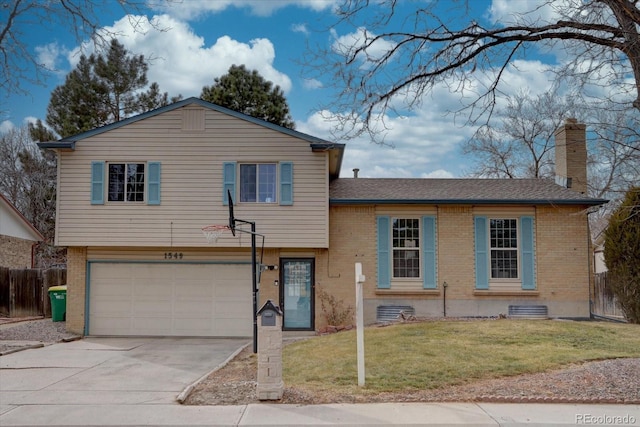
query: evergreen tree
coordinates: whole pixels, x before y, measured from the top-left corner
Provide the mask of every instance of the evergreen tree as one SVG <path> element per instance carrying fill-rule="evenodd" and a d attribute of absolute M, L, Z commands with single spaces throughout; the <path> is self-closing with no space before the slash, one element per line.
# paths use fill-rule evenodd
<path fill-rule="evenodd" d="M 30 136 L 33 141 L 42 142 L 52 141 L 57 138 L 54 132 L 49 129 L 44 125 L 39 118 L 34 125 L 34 123 L 29 123 L 28 128 Z"/>
<path fill-rule="evenodd" d="M 204 86 L 200 97 L 204 100 L 256 118 L 264 120 L 287 128 L 294 129 L 295 125 L 290 115 L 289 108 L 283 92 L 279 86 L 274 87 L 272 82 L 265 80 L 256 70 L 248 71 L 243 64 L 239 66 L 232 65 L 227 74 L 219 78 L 215 78 L 213 86 Z"/>
<path fill-rule="evenodd" d="M 149 84 L 146 75 L 148 67 L 143 55 L 131 55 L 116 39 L 112 39 L 108 50 L 105 54 L 82 56 L 76 68 L 69 73 L 63 85 L 56 87 L 52 93 L 47 110 L 46 123 L 63 138 L 95 128 L 116 122 L 136 114 L 148 111 L 168 104 L 168 95 L 160 93 L 158 84 L 153 82 L 146 92 L 139 92 Z"/>
<path fill-rule="evenodd" d="M 146 75 L 148 67 L 143 55 L 130 55 L 126 48 L 115 39 L 112 39 L 107 55 L 91 56 L 94 73 L 97 78 L 100 92 L 104 95 L 103 99 L 110 118 L 115 122 L 137 112 L 135 91 L 145 87 L 148 83 Z"/>
<path fill-rule="evenodd" d="M 92 59 L 82 55 L 75 69 L 66 76 L 65 83 L 55 88 L 52 94 L 47 109 L 46 122 L 60 137 L 65 137 L 89 130 L 107 124 L 107 115 L 104 108 L 100 108 L 102 94 L 92 68 Z"/>
<path fill-rule="evenodd" d="M 605 238 L 604 255 L 613 292 L 627 320 L 632 323 L 640 324 L 640 187 L 633 187 L 627 193 L 623 202 L 613 214 L 610 219 L 608 227 L 605 232 Z"/>

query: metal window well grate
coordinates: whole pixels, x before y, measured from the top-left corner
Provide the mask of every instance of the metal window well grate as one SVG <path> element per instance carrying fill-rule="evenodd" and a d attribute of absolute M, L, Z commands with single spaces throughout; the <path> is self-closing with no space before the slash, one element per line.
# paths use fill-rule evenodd
<path fill-rule="evenodd" d="M 390 322 L 397 321 L 402 311 L 407 316 L 411 315 L 415 315 L 415 311 L 414 307 L 405 305 L 382 305 L 377 307 L 376 320 L 378 322 Z"/>
<path fill-rule="evenodd" d="M 509 305 L 509 317 L 515 318 L 532 319 L 548 319 L 548 307 L 545 305 Z"/>

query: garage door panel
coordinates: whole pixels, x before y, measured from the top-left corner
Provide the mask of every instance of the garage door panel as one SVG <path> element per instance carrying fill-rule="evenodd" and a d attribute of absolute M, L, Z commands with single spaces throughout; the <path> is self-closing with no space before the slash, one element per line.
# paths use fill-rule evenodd
<path fill-rule="evenodd" d="M 238 319 L 230 318 L 228 319 L 220 318 L 216 325 L 216 331 L 219 336 L 248 336 L 252 334 L 252 323 L 247 327 L 240 323 Z"/>
<path fill-rule="evenodd" d="M 131 273 L 131 277 L 135 279 L 152 280 L 162 280 L 167 279 L 167 276 L 172 275 L 174 270 L 172 265 L 154 264 L 130 264 Z"/>
<path fill-rule="evenodd" d="M 235 280 L 218 279 L 217 281 L 220 286 L 215 287 L 216 296 L 223 297 L 244 297 L 246 289 L 251 289 L 251 285 L 250 281 L 239 280 L 235 279 Z"/>
<path fill-rule="evenodd" d="M 97 318 L 98 320 L 91 326 L 92 334 L 97 335 L 110 335 L 114 334 L 113 331 L 124 330 L 130 329 L 131 325 L 131 320 L 128 318 L 105 315 Z"/>
<path fill-rule="evenodd" d="M 90 265 L 91 271 L 89 321 L 89 335 L 211 336 L 251 336 L 252 330 L 251 267 L 245 264 L 188 264 L 96 263 Z"/>
<path fill-rule="evenodd" d="M 178 319 L 183 318 L 195 318 L 193 319 L 201 318 L 212 319 L 212 314 L 210 311 L 211 305 L 207 301 L 199 300 L 185 300 L 183 301 L 175 301 L 174 306 L 174 318 Z"/>
<path fill-rule="evenodd" d="M 241 313 L 245 310 L 251 310 L 251 306 L 246 303 L 246 301 L 233 299 L 221 299 L 215 303 L 215 312 L 226 317 L 230 315 L 236 315 L 236 313 Z"/>

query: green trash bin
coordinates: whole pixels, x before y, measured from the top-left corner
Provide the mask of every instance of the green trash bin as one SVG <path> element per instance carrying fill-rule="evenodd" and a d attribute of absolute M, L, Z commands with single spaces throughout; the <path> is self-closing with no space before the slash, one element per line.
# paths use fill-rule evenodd
<path fill-rule="evenodd" d="M 52 320 L 53 322 L 66 321 L 66 300 L 67 288 L 66 284 L 61 286 L 53 286 L 48 289 L 49 294 L 51 303 Z"/>

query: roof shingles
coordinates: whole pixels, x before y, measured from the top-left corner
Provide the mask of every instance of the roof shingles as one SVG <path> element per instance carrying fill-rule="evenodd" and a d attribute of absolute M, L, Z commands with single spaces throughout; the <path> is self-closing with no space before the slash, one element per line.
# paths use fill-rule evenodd
<path fill-rule="evenodd" d="M 369 203 L 386 204 L 394 203 L 405 204 L 458 204 L 462 203 L 485 204 L 563 204 L 598 205 L 608 202 L 605 200 L 592 198 L 565 188 L 549 180 L 537 179 L 430 179 L 372 178 L 345 178 L 332 181 L 330 188 L 330 203 L 335 204 L 365 204 Z"/>

